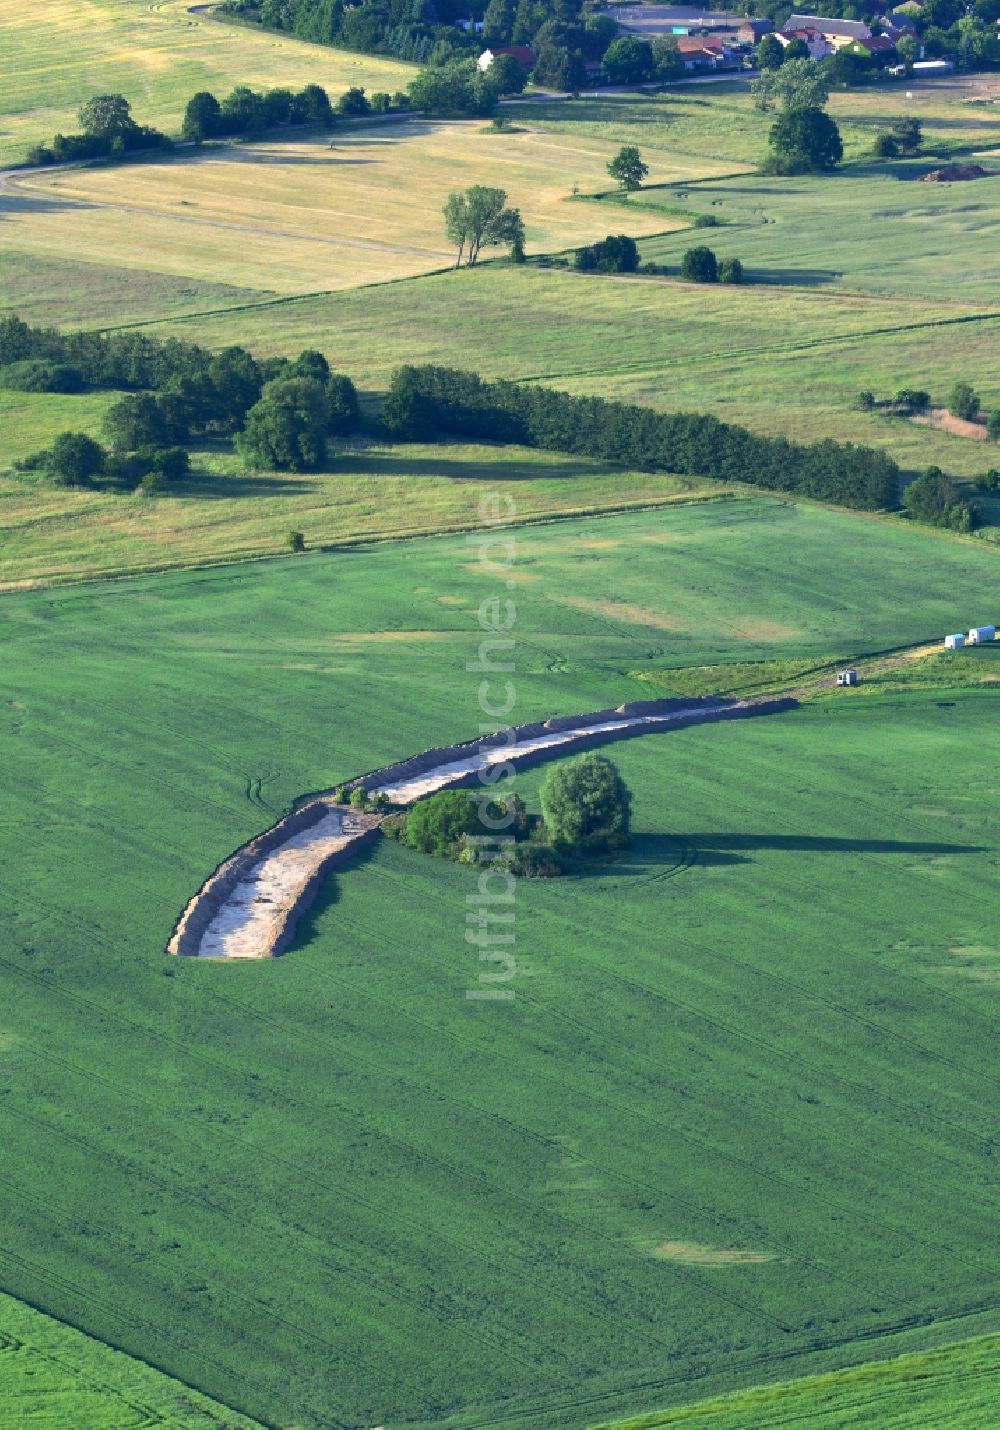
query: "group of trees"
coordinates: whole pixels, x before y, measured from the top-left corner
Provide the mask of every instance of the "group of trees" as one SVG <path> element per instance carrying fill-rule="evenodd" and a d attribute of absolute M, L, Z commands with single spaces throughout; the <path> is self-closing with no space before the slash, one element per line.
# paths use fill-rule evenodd
<path fill-rule="evenodd" d="M 325 455 L 327 438 L 354 430 L 359 421 L 357 394 L 349 378 L 331 372 L 324 354 L 308 349 L 293 360 L 282 358 L 259 360 L 242 347 L 232 346 L 217 353 L 173 339 L 161 341 L 144 334 L 63 333 L 31 327 L 15 316 L 0 320 L 0 387 L 7 385 L 6 375 L 13 371 L 16 383 L 26 371 L 71 374 L 75 386 L 125 390 L 125 394 L 106 411 L 103 430 L 109 449 L 99 461 L 77 444 L 76 477 L 67 480 L 68 463 L 40 454 L 31 459 L 32 469 L 47 471 L 68 485 L 82 485 L 101 473 L 131 487 L 153 474 L 167 481 L 187 470 L 183 446 L 196 437 L 236 434 L 236 444 L 248 465 L 302 470 L 318 464 Z"/>
<path fill-rule="evenodd" d="M 931 406 L 931 394 L 925 390 L 904 388 L 899 390 L 890 398 L 879 400 L 874 392 L 867 390 L 858 393 L 855 404 L 863 411 L 885 410 L 889 415 L 908 416 L 918 416 L 924 414 Z M 947 401 L 947 410 L 953 416 L 968 422 L 978 422 L 982 414 L 982 400 L 969 383 L 961 380 L 954 384 Z M 986 434 L 990 441 L 1000 440 L 1000 407 L 989 410 L 986 415 Z"/>
<path fill-rule="evenodd" d="M 697 246 L 686 250 L 683 256 L 681 266 L 681 275 L 685 280 L 703 283 L 738 284 L 744 282 L 744 269 L 741 260 L 737 258 L 724 259 L 720 262 L 712 249 L 706 246 Z"/>
<path fill-rule="evenodd" d="M 903 496 L 903 503 L 907 513 L 915 519 L 924 523 L 962 532 L 969 532 L 975 526 L 975 511 L 951 478 L 936 466 L 932 466 L 907 486 Z"/>
<path fill-rule="evenodd" d="M 786 175 L 829 171 L 839 164 L 843 156 L 843 147 L 838 126 L 824 111 L 830 92 L 830 79 L 827 72 L 807 58 L 792 58 L 775 68 L 763 70 L 750 86 L 756 106 L 764 113 L 778 105 L 780 112 L 769 133 L 769 158 L 764 166 L 765 172 Z"/>
<path fill-rule="evenodd" d="M 897 507 L 900 470 L 883 451 L 825 440 L 807 445 L 758 435 L 708 415 L 659 413 L 650 408 L 592 397 L 575 397 L 546 387 L 505 382 L 487 383 L 471 372 L 427 366 L 399 368 L 394 375 L 383 421 L 390 434 L 403 439 L 428 440 L 438 432 L 525 445 L 607 459 L 647 470 L 661 470 L 744 482 L 772 490 L 794 492 L 868 511 Z"/>
<path fill-rule="evenodd" d="M 444 790 L 417 802 L 408 810 L 394 815 L 382 826 L 388 835 L 422 852 L 473 864 L 482 863 L 519 875 L 549 877 L 570 871 L 582 860 L 606 856 L 628 844 L 632 796 L 614 763 L 590 752 L 574 760 L 559 762 L 547 774 L 540 788 L 542 819 L 529 815 L 523 801 L 514 793 L 473 790 Z M 505 845 L 497 846 L 498 831 L 505 837 Z"/>
<path fill-rule="evenodd" d="M 173 144 L 166 135 L 151 127 L 139 125 L 132 117 L 130 104 L 122 95 L 95 95 L 83 105 L 78 114 L 82 132 L 69 135 L 56 134 L 50 145 L 33 146 L 28 152 L 27 159 L 30 164 L 43 165 L 74 160 L 106 157 L 119 158 L 138 151 L 155 149 L 168 150 Z"/>
<path fill-rule="evenodd" d="M 604 239 L 578 249 L 574 255 L 573 266 L 579 271 L 590 271 L 606 273 L 624 273 L 635 272 L 639 266 L 639 252 L 635 240 L 625 234 L 609 235 Z"/>
<path fill-rule="evenodd" d="M 506 190 L 495 187 L 475 185 L 463 191 L 455 191 L 449 195 L 443 208 L 447 238 L 457 246 L 456 268 L 460 267 L 464 256 L 467 266 L 476 266 L 483 245 L 490 246 L 509 245 L 511 258 L 516 262 L 524 261 L 524 227 L 519 210 L 508 206 Z"/>

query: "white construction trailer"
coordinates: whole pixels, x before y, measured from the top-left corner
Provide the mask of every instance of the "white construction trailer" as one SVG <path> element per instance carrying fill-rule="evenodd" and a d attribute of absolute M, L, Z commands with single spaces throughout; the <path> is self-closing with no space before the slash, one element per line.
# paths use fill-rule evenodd
<path fill-rule="evenodd" d="M 971 628 L 968 633 L 968 644 L 973 645 L 979 645 L 994 641 L 996 637 L 996 627 L 992 625 Z"/>
<path fill-rule="evenodd" d="M 953 650 L 963 649 L 965 642 L 965 635 L 962 633 L 956 633 L 945 636 L 944 645 L 946 649 Z"/>
<path fill-rule="evenodd" d="M 838 687 L 853 686 L 859 683 L 859 672 L 855 669 L 848 669 L 838 673 L 836 679 L 836 683 Z"/>

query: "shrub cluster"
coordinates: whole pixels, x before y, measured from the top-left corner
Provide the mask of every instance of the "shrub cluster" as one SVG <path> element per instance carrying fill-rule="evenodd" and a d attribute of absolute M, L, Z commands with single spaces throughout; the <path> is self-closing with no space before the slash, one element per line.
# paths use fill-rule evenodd
<path fill-rule="evenodd" d="M 976 516 L 974 509 L 962 494 L 956 485 L 939 467 L 931 466 L 905 489 L 903 499 L 904 507 L 910 516 L 921 522 L 961 532 L 968 532 L 975 526 Z"/>
<path fill-rule="evenodd" d="M 709 415 L 657 412 L 647 407 L 592 397 L 576 397 L 541 386 L 483 382 L 475 373 L 440 367 L 401 367 L 394 375 L 388 401 L 398 410 L 405 409 L 411 421 L 418 421 L 425 438 L 439 432 L 598 457 L 653 471 L 660 470 L 749 483 L 765 489 L 796 493 L 868 511 L 898 507 L 899 468 L 885 453 L 866 447 L 825 440 L 807 445 L 758 435 Z M 408 434 L 385 423 L 392 436 Z"/>
<path fill-rule="evenodd" d="M 634 239 L 625 235 L 608 235 L 605 239 L 577 250 L 574 256 L 573 266 L 579 271 L 595 271 L 605 273 L 635 272 L 639 265 L 639 253 Z"/>

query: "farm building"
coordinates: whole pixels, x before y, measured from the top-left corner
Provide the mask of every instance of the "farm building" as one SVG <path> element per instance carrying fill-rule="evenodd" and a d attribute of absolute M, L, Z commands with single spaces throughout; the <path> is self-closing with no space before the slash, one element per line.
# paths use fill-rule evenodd
<path fill-rule="evenodd" d="M 765 34 L 772 33 L 775 29 L 773 22 L 767 19 L 746 18 L 741 24 L 737 32 L 737 40 L 744 44 L 757 45 Z"/>
<path fill-rule="evenodd" d="M 478 59 L 478 68 L 483 72 L 487 71 L 495 58 L 502 55 L 510 55 L 522 65 L 529 73 L 536 65 L 536 55 L 530 47 L 521 45 L 485 49 Z"/>
<path fill-rule="evenodd" d="M 845 687 L 857 685 L 859 682 L 859 672 L 855 669 L 848 669 L 837 673 L 836 684 L 839 687 Z"/>
<path fill-rule="evenodd" d="M 968 644 L 973 645 L 983 644 L 994 641 L 996 636 L 996 628 L 992 625 L 971 628 L 968 633 Z"/>
<path fill-rule="evenodd" d="M 945 636 L 944 645 L 946 649 L 955 650 L 964 648 L 965 642 L 965 635 L 962 633 L 956 633 Z"/>
<path fill-rule="evenodd" d="M 869 26 L 863 22 L 829 18 L 812 15 L 792 14 L 786 23 L 785 33 L 794 33 L 808 31 L 815 31 L 827 41 L 833 49 L 838 49 L 857 41 L 865 41 L 871 38 L 872 32 Z"/>

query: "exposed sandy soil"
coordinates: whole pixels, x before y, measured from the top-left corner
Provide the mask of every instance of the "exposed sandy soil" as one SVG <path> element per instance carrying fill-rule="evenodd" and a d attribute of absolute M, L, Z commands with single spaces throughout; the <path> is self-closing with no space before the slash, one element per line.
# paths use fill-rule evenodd
<path fill-rule="evenodd" d="M 654 1248 L 652 1253 L 654 1257 L 683 1264 L 713 1267 L 764 1263 L 773 1259 L 770 1254 L 740 1249 L 715 1249 L 694 1243 L 681 1241 L 664 1241 Z"/>
<path fill-rule="evenodd" d="M 945 408 L 936 408 L 924 415 L 914 416 L 911 420 L 918 425 L 927 426 L 959 436 L 979 441 L 987 441 L 987 432 L 985 424 L 961 419 L 953 415 Z"/>

